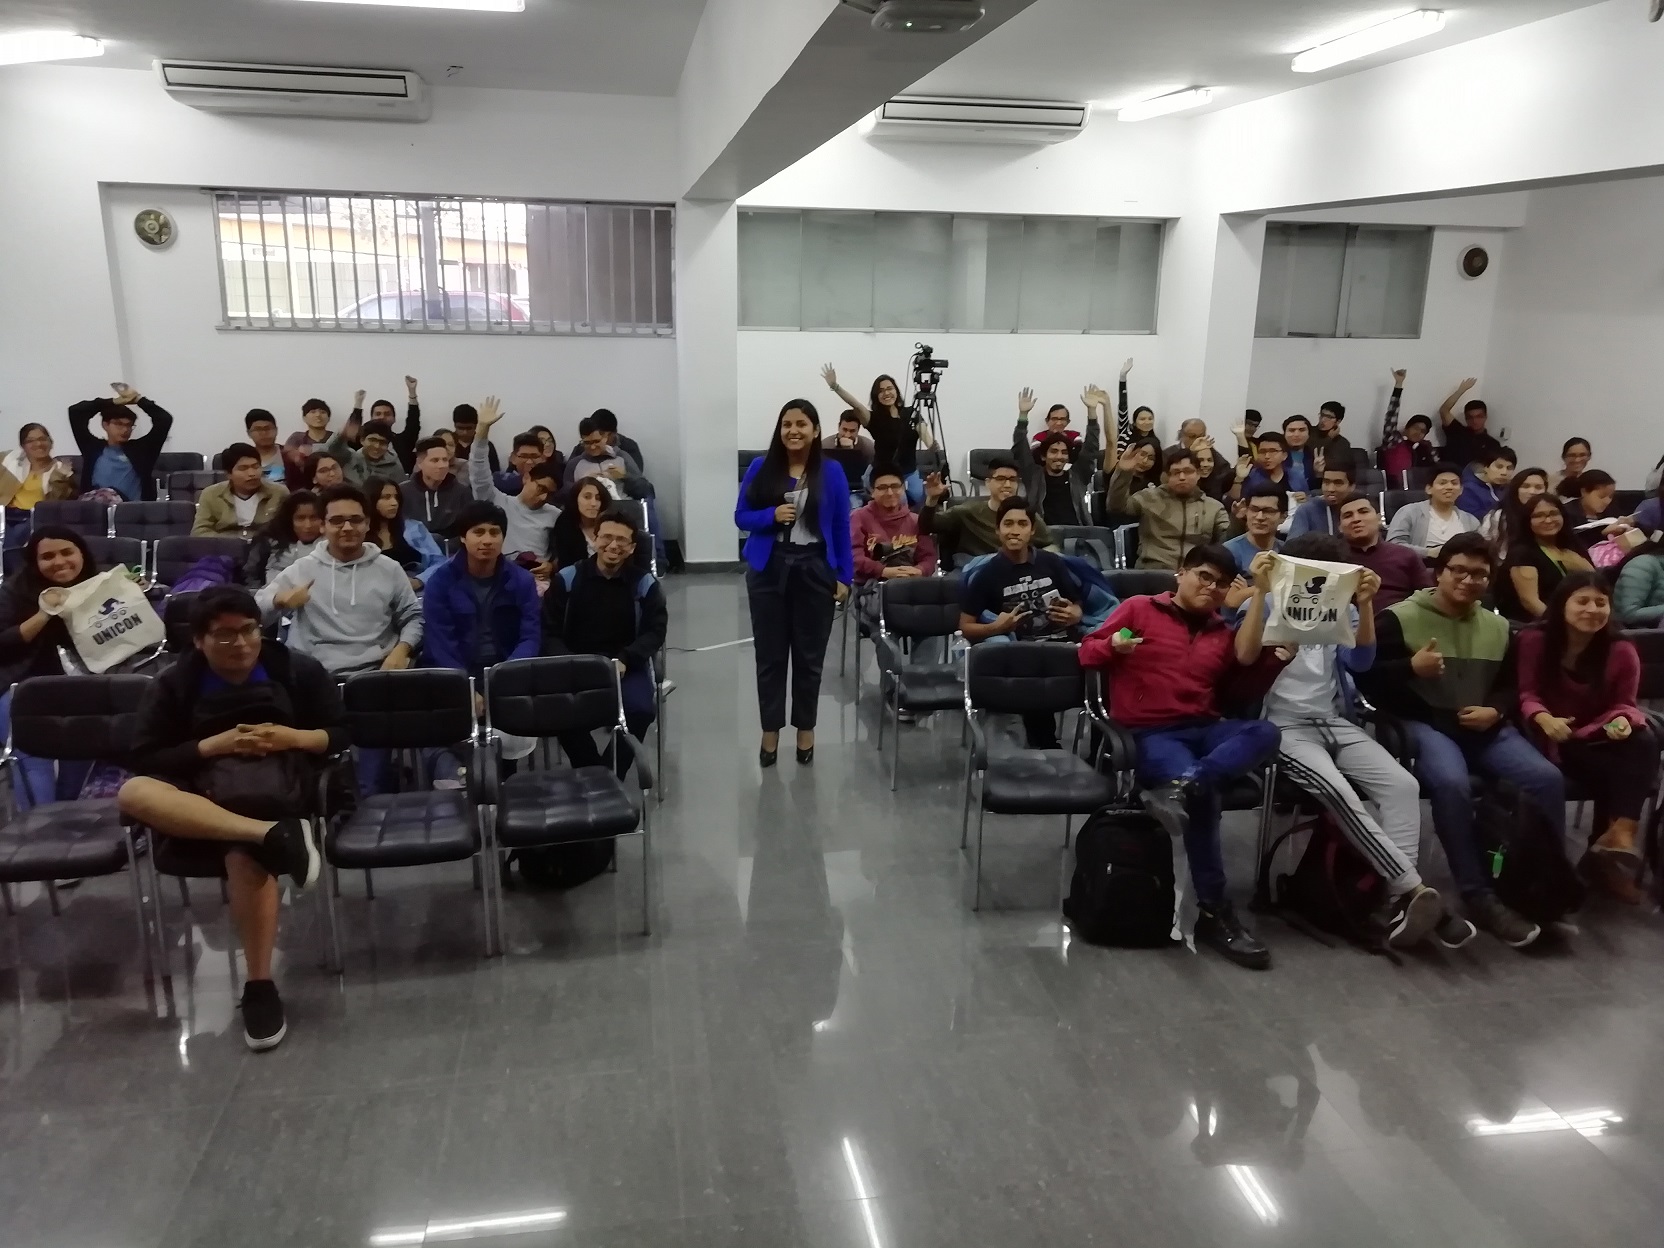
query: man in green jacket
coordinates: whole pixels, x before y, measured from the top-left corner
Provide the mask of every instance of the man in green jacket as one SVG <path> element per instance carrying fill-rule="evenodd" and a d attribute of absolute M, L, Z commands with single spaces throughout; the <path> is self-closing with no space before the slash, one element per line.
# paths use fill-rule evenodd
<path fill-rule="evenodd" d="M 229 478 L 206 488 L 199 497 L 191 532 L 192 536 L 234 536 L 247 538 L 254 530 L 268 524 L 288 492 L 286 487 L 264 480 L 259 450 L 247 443 L 234 443 L 224 451 L 220 460 Z"/>
<path fill-rule="evenodd" d="M 1222 542 L 1229 528 L 1229 518 L 1222 504 L 1202 492 L 1199 467 L 1193 451 L 1182 447 L 1171 448 L 1164 454 L 1161 484 L 1132 492 L 1138 448 L 1130 446 L 1121 456 L 1109 480 L 1106 507 L 1110 513 L 1137 516 L 1139 523 L 1139 568 L 1177 571 L 1184 556 L 1195 547 Z"/>
<path fill-rule="evenodd" d="M 971 498 L 941 511 L 938 505 L 949 491 L 939 474 L 930 474 L 925 483 L 926 499 L 918 518 L 918 533 L 934 536 L 940 548 L 960 556 L 969 557 L 994 553 L 1002 549 L 997 534 L 997 513 L 999 504 L 1017 493 L 1021 479 L 1017 464 L 1010 459 L 998 456 L 990 459 L 986 481 L 988 492 L 986 496 Z M 1043 519 L 1035 516 L 1032 544 L 1035 548 L 1053 547 L 1054 540 Z"/>

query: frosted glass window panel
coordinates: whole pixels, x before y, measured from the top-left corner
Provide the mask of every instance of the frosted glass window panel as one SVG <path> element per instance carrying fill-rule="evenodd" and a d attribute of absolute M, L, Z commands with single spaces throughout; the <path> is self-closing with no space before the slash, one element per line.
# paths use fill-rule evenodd
<path fill-rule="evenodd" d="M 881 329 L 945 329 L 948 324 L 951 255 L 953 248 L 953 219 L 947 215 L 884 213 L 876 217 L 872 298 L 874 327 Z"/>
<path fill-rule="evenodd" d="M 875 251 L 875 213 L 804 212 L 802 220 L 802 328 L 870 329 L 873 325 L 873 278 Z"/>
<path fill-rule="evenodd" d="M 1256 327 L 1257 336 L 1333 337 L 1337 332 L 1348 229 L 1345 225 L 1286 223 L 1271 223 L 1267 226 Z"/>
<path fill-rule="evenodd" d="M 1158 290 L 1161 225 L 1154 223 L 1129 222 L 1117 224 L 1097 225 L 1089 329 L 1096 332 L 1145 333 L 1154 332 Z"/>
<path fill-rule="evenodd" d="M 1021 218 L 957 216 L 953 218 L 949 329 L 970 331 L 1015 332 L 1018 327 L 1018 310 L 1021 282 L 1023 222 Z"/>
<path fill-rule="evenodd" d="M 1029 217 L 1023 220 L 1022 264 L 1018 322 L 1020 332 L 1081 332 L 1090 322 L 1092 276 L 1095 262 L 1097 222 L 1090 219 Z"/>
<path fill-rule="evenodd" d="M 741 212 L 738 221 L 738 253 L 740 322 L 745 327 L 801 329 L 802 321 L 801 288 L 801 256 L 802 214 L 797 212 Z"/>
<path fill-rule="evenodd" d="M 1356 226 L 1346 256 L 1344 322 L 1339 331 L 1349 337 L 1419 337 L 1431 254 L 1432 230 L 1426 227 L 1404 228 Z"/>

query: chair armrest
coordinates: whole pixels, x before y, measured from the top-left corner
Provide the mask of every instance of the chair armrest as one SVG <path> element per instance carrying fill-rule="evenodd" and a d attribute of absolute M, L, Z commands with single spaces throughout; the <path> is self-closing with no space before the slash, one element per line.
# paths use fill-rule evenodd
<path fill-rule="evenodd" d="M 318 757 L 314 765 L 316 783 L 315 802 L 313 813 L 317 818 L 327 823 L 331 813 L 329 801 L 329 786 L 331 778 L 337 768 L 352 761 L 350 748 L 330 752 Z"/>
<path fill-rule="evenodd" d="M 978 772 L 985 771 L 988 764 L 988 746 L 986 733 L 978 716 L 967 704 L 967 720 L 970 732 L 970 745 L 973 769 Z"/>
<path fill-rule="evenodd" d="M 482 727 L 477 728 L 472 745 L 472 757 L 469 769 L 466 791 L 470 800 L 476 805 L 496 805 L 500 802 L 501 782 L 496 732 Z"/>
<path fill-rule="evenodd" d="M 875 657 L 881 674 L 892 675 L 898 672 L 907 665 L 907 658 L 901 652 L 895 640 L 881 628 L 874 638 Z"/>
<path fill-rule="evenodd" d="M 644 792 L 651 790 L 655 782 L 655 778 L 649 758 L 649 752 L 627 732 L 619 731 L 615 738 L 635 771 L 639 789 Z"/>

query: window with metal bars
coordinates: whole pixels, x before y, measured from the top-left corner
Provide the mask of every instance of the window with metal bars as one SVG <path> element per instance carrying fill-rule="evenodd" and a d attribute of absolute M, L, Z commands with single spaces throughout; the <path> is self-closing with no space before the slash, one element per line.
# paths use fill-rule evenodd
<path fill-rule="evenodd" d="M 665 205 L 517 201 L 482 198 L 340 195 L 290 191 L 215 190 L 214 199 L 224 326 L 232 329 L 374 331 L 621 336 L 672 336 L 672 207 Z"/>

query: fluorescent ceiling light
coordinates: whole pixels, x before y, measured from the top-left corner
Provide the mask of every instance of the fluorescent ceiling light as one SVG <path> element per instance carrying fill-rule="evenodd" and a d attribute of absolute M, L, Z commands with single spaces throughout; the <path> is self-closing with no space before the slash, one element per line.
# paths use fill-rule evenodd
<path fill-rule="evenodd" d="M 1316 72 L 1436 33 L 1444 27 L 1445 13 L 1434 10 L 1417 10 L 1382 23 L 1341 37 L 1302 52 L 1293 58 L 1292 70 L 1303 73 Z"/>
<path fill-rule="evenodd" d="M 525 0 L 311 0 L 311 2 L 344 3 L 434 9 L 506 12 L 523 12 L 525 7 Z"/>
<path fill-rule="evenodd" d="M 1123 106 L 1118 110 L 1118 119 L 1124 122 L 1138 121 L 1203 106 L 1211 102 L 1212 92 L 1210 88 L 1198 87 L 1175 92 Z"/>
<path fill-rule="evenodd" d="M 0 65 L 93 57 L 103 55 L 104 47 L 101 40 L 59 31 L 23 31 L 0 34 Z"/>

